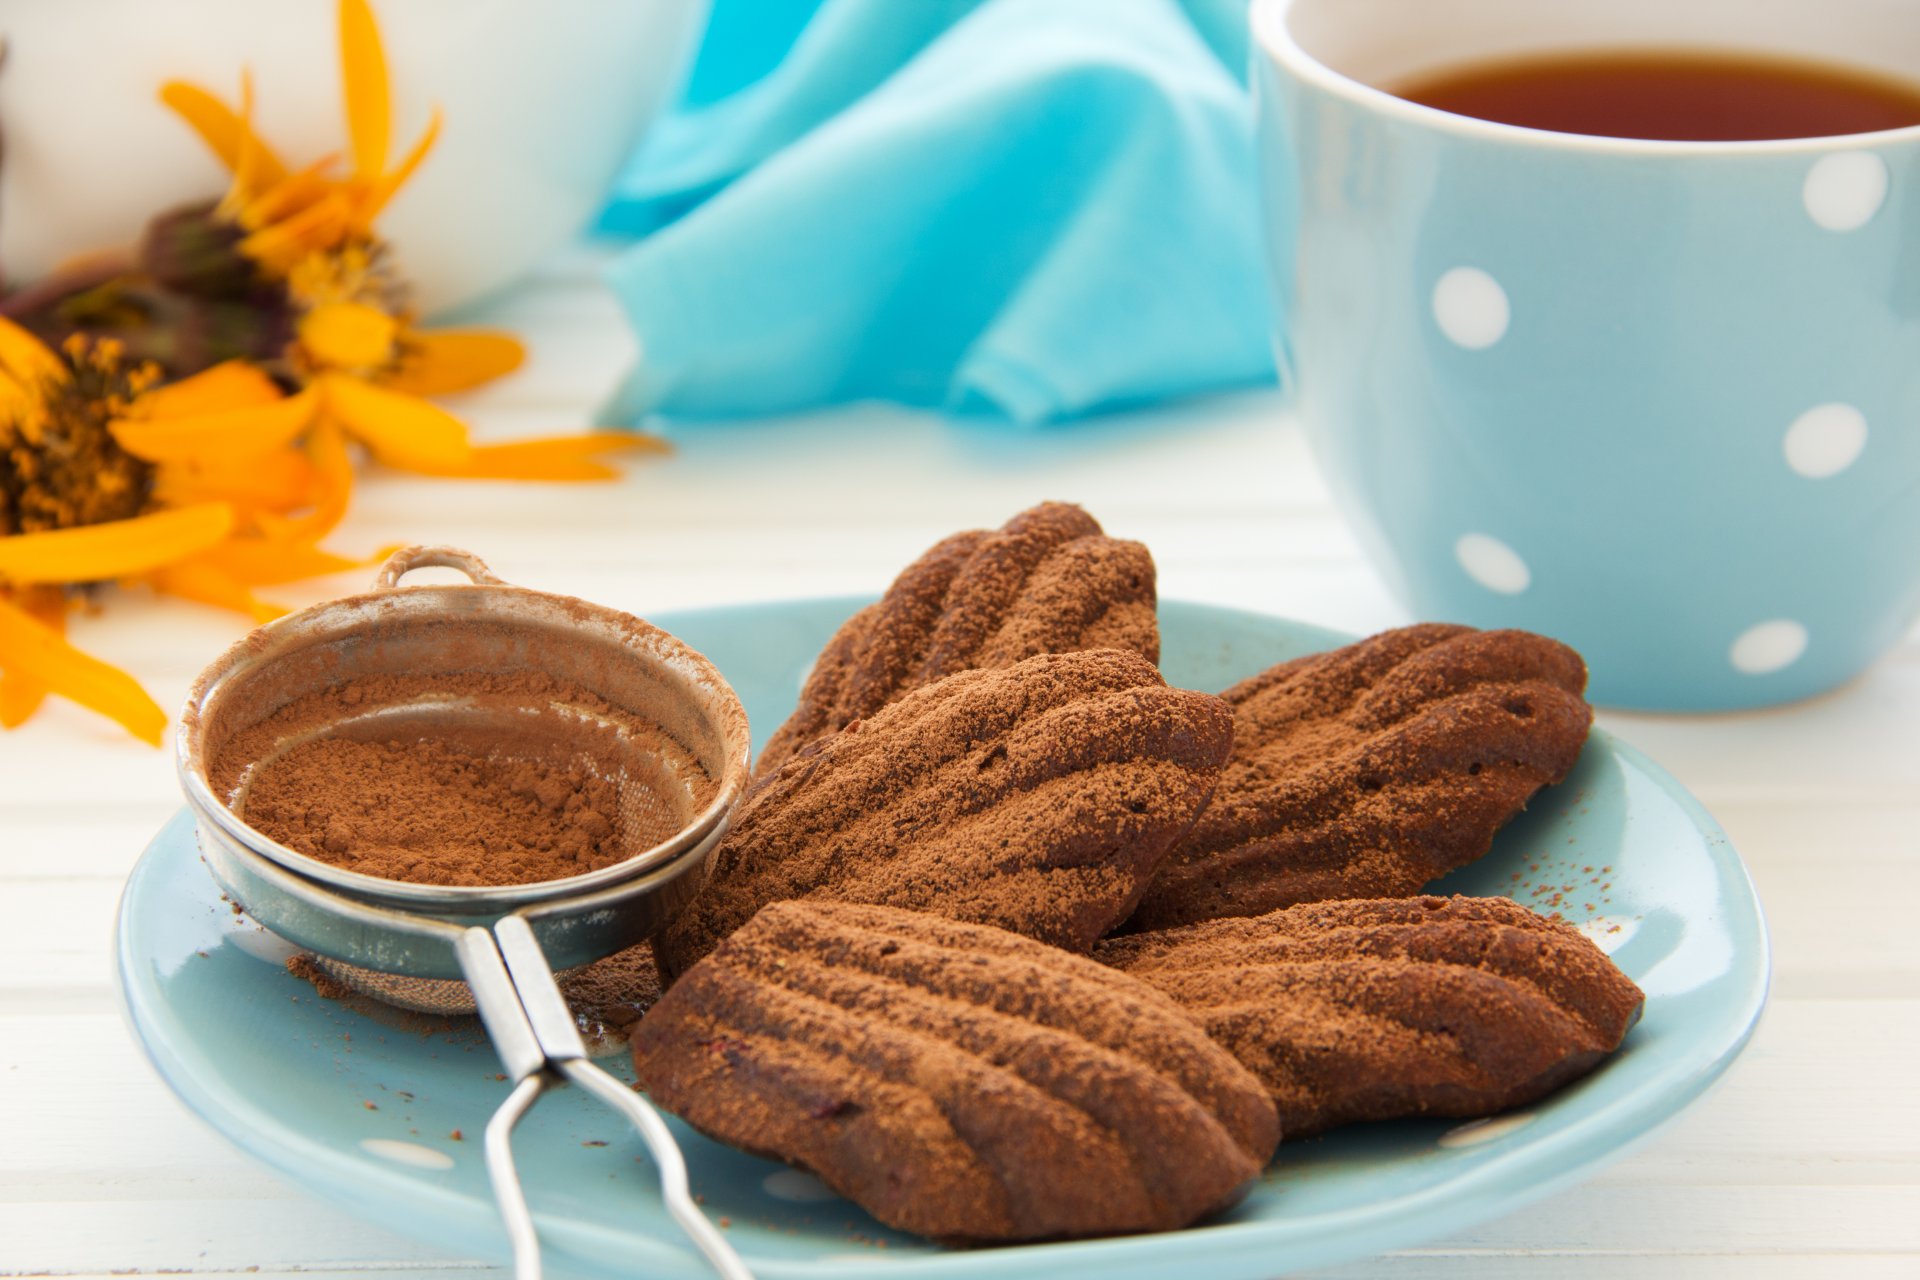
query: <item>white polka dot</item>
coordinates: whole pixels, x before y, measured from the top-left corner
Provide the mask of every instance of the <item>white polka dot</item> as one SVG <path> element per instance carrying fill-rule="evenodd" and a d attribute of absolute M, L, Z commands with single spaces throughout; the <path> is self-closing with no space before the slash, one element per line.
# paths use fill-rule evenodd
<path fill-rule="evenodd" d="M 390 1139 L 368 1138 L 361 1141 L 359 1145 L 370 1153 L 399 1163 L 421 1168 L 441 1170 L 453 1168 L 455 1163 L 452 1157 L 445 1152 L 419 1144 Z"/>
<path fill-rule="evenodd" d="M 1863 414 L 1851 405 L 1835 402 L 1816 406 L 1801 414 L 1790 426 L 1783 440 L 1783 451 L 1788 465 L 1800 475 L 1815 479 L 1833 476 L 1851 465 L 1863 451 L 1868 435 L 1868 424 Z"/>
<path fill-rule="evenodd" d="M 1525 591 L 1531 583 L 1531 573 L 1525 561 L 1506 543 L 1482 533 L 1468 533 L 1459 539 L 1454 548 L 1456 558 L 1466 573 L 1482 586 L 1497 593 L 1512 595 Z"/>
<path fill-rule="evenodd" d="M 1801 623 L 1787 619 L 1776 619 L 1761 623 L 1742 633 L 1731 646 L 1729 657 L 1736 670 L 1748 675 L 1761 675 L 1778 671 L 1797 661 L 1807 648 L 1809 638 L 1807 630 Z"/>
<path fill-rule="evenodd" d="M 836 1193 L 815 1176 L 798 1170 L 784 1169 L 768 1175 L 763 1181 L 763 1187 L 767 1194 L 777 1199 L 798 1203 L 817 1203 L 838 1198 Z"/>
<path fill-rule="evenodd" d="M 1510 318 L 1509 299 L 1500 284 L 1484 271 L 1470 267 L 1458 267 L 1445 272 L 1439 279 L 1433 291 L 1432 306 L 1436 322 L 1443 333 L 1456 344 L 1467 349 L 1483 349 L 1499 341 L 1507 330 Z"/>
<path fill-rule="evenodd" d="M 1474 1120 L 1449 1130 L 1439 1138 L 1438 1145 L 1444 1148 L 1456 1148 L 1476 1145 L 1502 1137 L 1530 1123 L 1535 1118 L 1533 1113 L 1522 1112 Z"/>
<path fill-rule="evenodd" d="M 1803 185 L 1803 201 L 1812 220 L 1823 229 L 1839 232 L 1855 230 L 1871 220 L 1884 203 L 1889 184 L 1887 165 L 1879 156 L 1867 151 L 1848 151 L 1824 155 L 1810 167 Z"/>

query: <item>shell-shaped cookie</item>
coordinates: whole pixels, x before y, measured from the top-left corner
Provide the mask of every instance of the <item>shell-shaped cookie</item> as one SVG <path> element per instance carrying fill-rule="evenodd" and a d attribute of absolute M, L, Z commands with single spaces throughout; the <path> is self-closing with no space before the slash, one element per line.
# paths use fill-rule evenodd
<path fill-rule="evenodd" d="M 1097 521 L 1077 506 L 1047 502 L 1018 514 L 998 530 L 962 532 L 939 542 L 898 576 L 883 598 L 845 622 L 817 658 L 795 710 L 764 747 L 756 769 L 771 772 L 803 745 L 874 713 L 908 691 L 962 670 L 1007 666 L 1036 654 L 1100 648 L 1127 649 L 1157 663 L 1156 577 L 1153 561 L 1143 544 L 1106 537 Z"/>
<path fill-rule="evenodd" d="M 1351 646 L 1281 664 L 1221 695 L 1234 709 L 1234 749 L 1212 802 L 1145 894 L 1129 930 L 1161 928 L 1222 916 L 1253 915 L 1305 901 L 1413 894 L 1445 872 L 1484 856 L 1497 832 L 1541 786 L 1562 780 L 1576 763 L 1591 723 L 1582 659 L 1566 645 L 1531 633 L 1428 624 L 1383 633 Z"/>
<path fill-rule="evenodd" d="M 811 901 L 770 905 L 676 983 L 636 1028 L 632 1042 L 638 1079 L 654 1100 L 720 1141 L 807 1168 L 888 1225 L 946 1241 L 998 1241 L 1174 1229 L 1233 1203 L 1270 1157 L 1278 1139 L 1273 1107 L 1260 1084 L 1165 995 L 1117 971 L 995 928 L 884 907 Z"/>
<path fill-rule="evenodd" d="M 1177 929 L 1113 938 L 1096 949 L 1095 957 L 1164 991 L 1189 1011 L 1271 1090 L 1287 1138 L 1305 1136 L 1354 1121 L 1423 1115 L 1456 1117 L 1485 1115 L 1532 1101 L 1588 1071 L 1617 1047 L 1642 1010 L 1643 994 L 1598 948 L 1576 930 L 1504 898 L 1429 897 L 1308 903 L 1256 917 L 1223 918 Z"/>
<path fill-rule="evenodd" d="M 1006 668 L 962 672 L 915 691 L 874 715 L 806 748 L 757 786 L 714 855 L 707 884 L 655 941 L 664 972 L 677 976 L 767 903 L 806 896 L 898 906 L 994 925 L 1082 952 L 1127 916 L 1148 880 L 1203 807 L 1231 745 L 1231 714 L 1217 697 L 1169 688 L 1145 658 L 1119 650 L 1040 655 Z"/>

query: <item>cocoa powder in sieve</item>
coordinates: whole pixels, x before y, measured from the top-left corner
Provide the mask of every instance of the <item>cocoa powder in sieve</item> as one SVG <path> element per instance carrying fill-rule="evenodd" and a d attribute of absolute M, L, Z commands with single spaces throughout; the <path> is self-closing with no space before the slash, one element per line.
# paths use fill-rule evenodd
<path fill-rule="evenodd" d="M 321 738 L 296 748 L 259 771 L 247 796 L 246 816 L 249 823 L 278 842 L 341 868 L 385 879 L 444 885 L 509 885 L 557 879 L 609 866 L 626 856 L 624 842 L 616 838 L 617 786 L 579 763 L 569 767 L 513 757 L 510 746 L 499 754 L 475 753 L 430 740 Z"/>
<path fill-rule="evenodd" d="M 612 707 L 585 690 L 541 675 L 460 673 L 427 677 L 381 675 L 358 678 L 297 700 L 236 735 L 217 750 L 211 778 L 249 824 L 282 845 L 344 869 L 385 879 L 437 885 L 502 886 L 565 878 L 613 865 L 668 839 L 711 800 L 717 786 L 691 753 L 654 725 Z"/>

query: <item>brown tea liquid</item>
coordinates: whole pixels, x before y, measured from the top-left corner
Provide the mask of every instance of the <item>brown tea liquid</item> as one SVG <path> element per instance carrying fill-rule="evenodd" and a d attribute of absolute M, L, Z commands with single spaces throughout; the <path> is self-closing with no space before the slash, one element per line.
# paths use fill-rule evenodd
<path fill-rule="evenodd" d="M 1478 63 L 1427 73 L 1390 90 L 1404 100 L 1494 122 L 1552 131 L 1634 139 L 1728 141 L 1833 136 L 1920 125 L 1920 84 L 1840 64 L 1737 52 L 1620 50 L 1536 55 Z"/>

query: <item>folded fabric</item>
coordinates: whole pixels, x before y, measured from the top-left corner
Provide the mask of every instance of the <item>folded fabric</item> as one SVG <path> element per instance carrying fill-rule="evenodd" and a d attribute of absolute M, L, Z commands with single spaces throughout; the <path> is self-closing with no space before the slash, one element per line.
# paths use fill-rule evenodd
<path fill-rule="evenodd" d="M 1036 422 L 1272 377 L 1247 98 L 1242 84 L 1244 0 L 893 0 L 821 0 L 802 25 L 790 11 L 772 25 L 794 34 L 787 49 L 768 51 L 765 32 L 721 2 L 683 111 L 658 128 L 602 220 L 607 231 L 647 234 L 608 273 L 639 334 L 643 361 L 616 412 L 738 417 L 875 397 Z M 764 43 L 755 51 L 734 48 L 750 34 Z"/>

